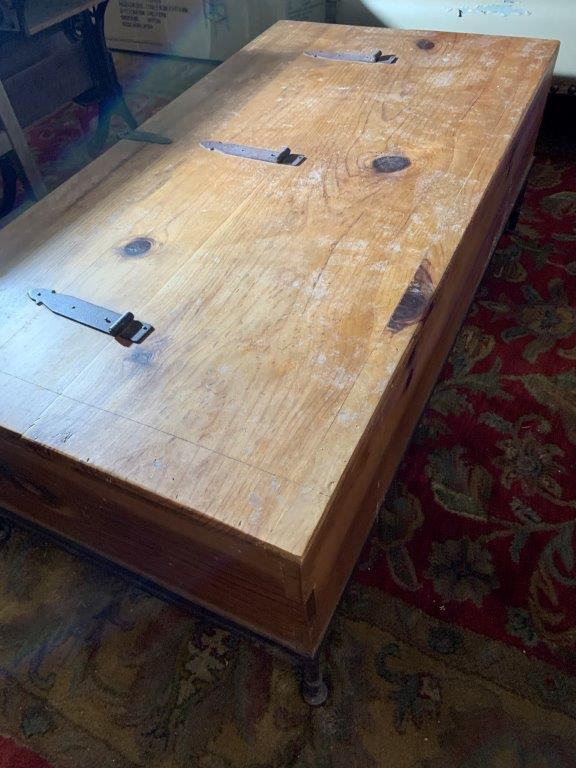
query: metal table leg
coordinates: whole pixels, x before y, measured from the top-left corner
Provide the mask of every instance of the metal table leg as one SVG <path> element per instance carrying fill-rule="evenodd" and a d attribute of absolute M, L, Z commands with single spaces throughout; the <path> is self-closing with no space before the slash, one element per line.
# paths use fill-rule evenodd
<path fill-rule="evenodd" d="M 505 232 L 511 233 L 515 232 L 518 224 L 521 213 L 521 210 L 523 205 L 528 184 L 528 179 L 527 177 L 524 183 L 517 198 L 505 228 Z"/>
<path fill-rule="evenodd" d="M 322 657 L 320 651 L 316 656 L 311 659 L 305 659 L 302 663 L 302 671 L 301 692 L 304 700 L 310 707 L 320 707 L 327 701 L 329 693 L 327 685 L 324 678 L 323 671 Z"/>
<path fill-rule="evenodd" d="M 99 152 L 103 149 L 109 133 L 111 120 L 113 115 L 118 115 L 123 119 L 130 129 L 135 130 L 138 124 L 136 119 L 130 110 L 125 100 L 122 87 L 119 81 L 112 56 L 106 45 L 104 22 L 108 0 L 81 14 L 78 32 L 84 41 L 87 49 L 96 84 L 94 95 L 98 102 L 99 113 L 97 130 L 92 145 L 95 152 Z"/>

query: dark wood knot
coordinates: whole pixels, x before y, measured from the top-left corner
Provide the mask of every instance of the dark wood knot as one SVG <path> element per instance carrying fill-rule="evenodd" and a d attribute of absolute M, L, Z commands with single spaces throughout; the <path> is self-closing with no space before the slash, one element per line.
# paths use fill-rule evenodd
<path fill-rule="evenodd" d="M 432 41 L 427 39 L 421 39 L 416 42 L 417 47 L 421 50 L 430 50 L 434 48 L 436 44 Z"/>
<path fill-rule="evenodd" d="M 408 157 L 399 155 L 389 155 L 387 156 L 381 156 L 374 159 L 372 163 L 372 166 L 375 171 L 379 173 L 394 173 L 403 170 L 411 165 L 411 161 Z"/>
<path fill-rule="evenodd" d="M 121 250 L 125 256 L 134 257 L 139 257 L 144 255 L 150 251 L 154 243 L 150 238 L 144 237 L 136 238 L 123 246 Z"/>
<path fill-rule="evenodd" d="M 434 284 L 430 272 L 430 264 L 428 260 L 424 259 L 406 290 L 388 323 L 387 327 L 394 333 L 398 332 L 411 325 L 417 324 L 426 317 L 431 308 L 434 291 Z"/>

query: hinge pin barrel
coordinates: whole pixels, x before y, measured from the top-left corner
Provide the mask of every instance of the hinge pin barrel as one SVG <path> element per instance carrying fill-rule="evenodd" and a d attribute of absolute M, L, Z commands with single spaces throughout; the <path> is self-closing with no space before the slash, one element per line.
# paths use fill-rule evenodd
<path fill-rule="evenodd" d="M 110 325 L 110 334 L 114 336 L 121 334 L 135 319 L 134 314 L 130 312 L 126 312 L 118 318 L 114 323 Z"/>

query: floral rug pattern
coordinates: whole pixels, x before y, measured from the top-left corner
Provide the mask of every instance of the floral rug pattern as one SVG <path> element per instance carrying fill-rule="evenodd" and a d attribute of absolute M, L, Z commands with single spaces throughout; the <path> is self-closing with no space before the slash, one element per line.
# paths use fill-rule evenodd
<path fill-rule="evenodd" d="M 376 586 L 439 618 L 513 645 L 569 674 L 576 674 L 576 486 L 574 474 L 576 461 L 576 167 L 542 157 L 535 165 L 517 233 L 502 238 L 385 504 L 380 530 L 359 578 L 363 584 Z"/>
<path fill-rule="evenodd" d="M 230 631 L 154 595 L 105 566 L 64 551 L 40 535 L 15 527 L 11 536 L 0 537 L 0 768 L 390 768 L 573 768 L 576 764 L 576 481 L 576 164 L 544 152 L 537 158 L 517 232 L 502 239 L 414 437 L 326 640 L 326 663 L 332 697 L 322 709 L 312 710 L 301 701 L 295 667 L 284 653 Z M 86 145 L 93 112 L 70 106 L 35 128 L 30 134 L 51 187 L 90 160 Z M 140 116 L 153 112 L 163 101 L 158 94 L 138 106 Z"/>

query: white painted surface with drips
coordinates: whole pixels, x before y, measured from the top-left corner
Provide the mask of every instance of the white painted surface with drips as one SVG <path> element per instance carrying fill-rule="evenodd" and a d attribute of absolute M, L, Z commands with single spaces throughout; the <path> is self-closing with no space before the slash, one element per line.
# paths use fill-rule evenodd
<path fill-rule="evenodd" d="M 394 28 L 432 30 L 455 32 L 555 39 L 562 42 L 555 72 L 557 76 L 576 78 L 576 0 L 466 0 L 404 0 L 339 0 L 337 19 L 341 23 L 366 25 L 370 26 L 382 25 Z"/>

